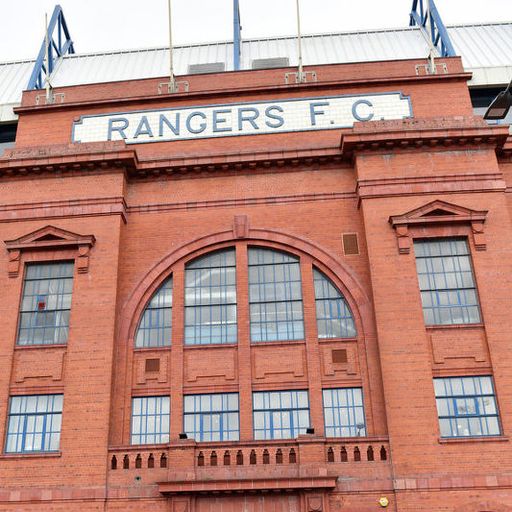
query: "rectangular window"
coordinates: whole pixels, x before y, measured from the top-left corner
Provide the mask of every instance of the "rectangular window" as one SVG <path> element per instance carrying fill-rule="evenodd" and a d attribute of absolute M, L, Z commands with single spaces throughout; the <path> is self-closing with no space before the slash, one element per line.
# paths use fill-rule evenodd
<path fill-rule="evenodd" d="M 463 324 L 480 323 L 481 318 L 476 287 L 472 270 L 469 248 L 466 240 L 458 238 L 446 239 L 418 240 L 414 242 L 417 270 L 425 323 L 429 325 Z"/>
<path fill-rule="evenodd" d="M 441 437 L 500 436 L 499 416 L 491 376 L 476 376 L 474 377 L 461 377 L 439 378 L 434 379 L 434 386 L 440 427 Z"/>
<path fill-rule="evenodd" d="M 251 341 L 264 341 L 297 340 L 304 339 L 303 308 L 302 301 L 301 278 L 299 259 L 289 254 L 267 249 L 251 248 L 248 253 L 249 271 L 249 292 Z"/>
<path fill-rule="evenodd" d="M 339 389 L 323 389 L 323 400 L 325 424 L 325 435 L 328 437 L 345 437 L 366 436 L 365 418 L 364 411 L 363 397 L 361 388 L 343 388 Z"/>
<path fill-rule="evenodd" d="M 213 394 L 189 395 L 184 397 L 184 429 L 188 436 L 198 441 L 216 441 L 239 440 L 239 401 L 237 393 L 224 393 L 222 394 Z"/>
<path fill-rule="evenodd" d="M 59 450 L 62 417 L 63 395 L 44 395 L 14 396 L 10 398 L 10 402 L 5 453 L 51 452 Z"/>
<path fill-rule="evenodd" d="M 131 445 L 145 444 L 156 444 L 169 442 L 170 430 L 170 398 L 167 396 L 158 396 L 154 397 L 142 397 L 132 398 Z"/>
<path fill-rule="evenodd" d="M 254 435 L 255 439 L 281 439 L 294 438 L 301 434 L 305 434 L 307 429 L 310 425 L 308 391 L 273 391 L 271 392 L 253 392 L 253 407 Z"/>
<path fill-rule="evenodd" d="M 64 263 L 27 264 L 26 269 L 20 313 L 17 345 L 56 344 L 66 343 L 68 338 L 69 324 L 73 282 L 73 273 L 74 265 L 70 262 Z"/>

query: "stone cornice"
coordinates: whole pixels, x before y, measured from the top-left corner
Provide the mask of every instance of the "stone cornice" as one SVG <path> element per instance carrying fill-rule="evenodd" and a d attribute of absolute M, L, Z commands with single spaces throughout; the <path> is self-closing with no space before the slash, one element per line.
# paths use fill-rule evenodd
<path fill-rule="evenodd" d="M 136 151 L 126 146 L 123 142 L 113 141 L 109 142 L 40 146 L 17 148 L 6 150 L 4 155 L 0 160 L 0 176 L 13 176 L 31 173 L 41 174 L 47 172 L 51 173 L 55 172 L 103 169 L 115 167 L 131 169 L 138 164 Z"/>
<path fill-rule="evenodd" d="M 482 118 L 474 116 L 460 116 L 456 117 L 423 119 L 410 119 L 387 121 L 373 121 L 362 123 L 355 123 L 352 132 L 342 135 L 340 147 L 343 156 L 349 156 L 362 151 L 387 151 L 397 149 L 420 149 L 441 147 L 490 145 L 496 148 L 504 147 L 509 136 L 508 125 L 489 126 Z"/>

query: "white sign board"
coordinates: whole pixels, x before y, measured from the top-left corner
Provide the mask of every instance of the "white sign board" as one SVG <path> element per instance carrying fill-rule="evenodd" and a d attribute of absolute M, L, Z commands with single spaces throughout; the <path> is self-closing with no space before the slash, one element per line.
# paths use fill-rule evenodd
<path fill-rule="evenodd" d="M 72 142 L 92 142 L 116 140 L 124 140 L 128 144 L 249 135 L 347 128 L 352 127 L 355 121 L 385 120 L 401 119 L 413 116 L 410 99 L 397 92 L 368 95 L 358 95 L 306 98 L 248 103 L 225 104 L 166 109 L 125 112 L 83 116 L 73 126 Z"/>

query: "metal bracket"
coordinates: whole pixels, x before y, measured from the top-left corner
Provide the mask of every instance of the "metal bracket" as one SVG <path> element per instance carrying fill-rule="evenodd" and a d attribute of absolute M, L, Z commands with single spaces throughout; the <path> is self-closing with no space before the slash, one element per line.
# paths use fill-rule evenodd
<path fill-rule="evenodd" d="M 189 81 L 170 81 L 168 82 L 163 82 L 159 83 L 158 88 L 158 94 L 170 94 L 182 92 L 189 92 Z"/>
<path fill-rule="evenodd" d="M 416 76 L 432 75 L 441 74 L 447 74 L 448 72 L 446 63 L 436 63 L 433 61 L 426 64 L 419 64 L 415 65 Z"/>
<path fill-rule="evenodd" d="M 49 97 L 45 94 L 40 94 L 35 97 L 35 104 L 38 105 L 49 105 L 59 103 L 64 103 L 65 95 L 64 93 L 54 93 L 52 92 Z"/>
<path fill-rule="evenodd" d="M 285 82 L 288 86 L 288 84 L 297 84 L 309 82 L 317 82 L 317 76 L 316 71 L 303 71 L 301 72 L 291 72 L 285 73 Z"/>

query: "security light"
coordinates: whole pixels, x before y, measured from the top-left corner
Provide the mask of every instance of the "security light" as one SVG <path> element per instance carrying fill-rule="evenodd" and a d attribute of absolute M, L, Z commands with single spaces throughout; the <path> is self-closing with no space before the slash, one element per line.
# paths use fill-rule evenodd
<path fill-rule="evenodd" d="M 512 105 L 512 81 L 511 81 L 505 91 L 500 92 L 496 98 L 492 101 L 489 107 L 483 117 L 487 120 L 500 120 L 504 119 L 507 115 L 509 110 Z"/>
<path fill-rule="evenodd" d="M 179 434 L 179 439 L 182 440 L 188 439 L 188 437 L 187 433 L 182 433 L 184 432 L 180 433 Z"/>
<path fill-rule="evenodd" d="M 315 433 L 315 429 L 311 427 L 310 427 L 306 429 L 306 434 L 310 434 L 311 435 Z"/>

